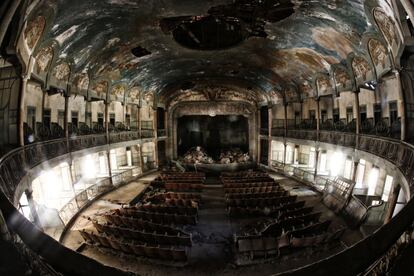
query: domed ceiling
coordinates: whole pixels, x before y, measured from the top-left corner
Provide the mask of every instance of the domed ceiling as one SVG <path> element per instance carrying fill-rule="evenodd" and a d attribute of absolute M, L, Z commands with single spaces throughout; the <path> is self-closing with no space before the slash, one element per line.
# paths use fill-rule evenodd
<path fill-rule="evenodd" d="M 307 94 L 312 89 L 316 74 L 325 74 L 329 80 L 325 85 L 331 85 L 333 68 L 343 68 L 337 79 L 344 88 L 350 76 L 349 56 L 362 56 L 362 65 L 373 66 L 372 57 L 365 36 L 374 37 L 386 56 L 393 37 L 392 28 L 394 23 L 391 10 L 386 0 L 313 0 L 309 1 L 289 0 L 116 0 L 86 1 L 82 0 L 60 1 L 48 0 L 32 5 L 28 18 L 26 34 L 28 44 L 38 53 L 53 46 L 54 64 L 65 62 L 70 64 L 71 78 L 86 71 L 92 79 L 107 78 L 113 83 L 124 82 L 128 87 L 139 86 L 142 90 L 161 92 L 167 87 L 197 79 L 218 80 L 222 79 L 247 82 L 267 92 L 293 89 Z M 383 25 L 386 30 L 381 31 L 373 15 L 374 9 L 378 9 L 378 18 L 382 17 Z M 44 70 L 47 66 L 46 59 L 43 63 Z"/>

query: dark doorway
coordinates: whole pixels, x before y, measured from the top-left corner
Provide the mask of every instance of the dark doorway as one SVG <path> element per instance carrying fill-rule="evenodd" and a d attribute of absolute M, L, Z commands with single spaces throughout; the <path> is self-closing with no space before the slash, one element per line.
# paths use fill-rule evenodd
<path fill-rule="evenodd" d="M 268 129 L 269 123 L 269 114 L 268 107 L 266 106 L 264 106 L 260 108 L 260 128 L 263 129 Z"/>
<path fill-rule="evenodd" d="M 211 157 L 218 158 L 222 150 L 233 148 L 239 148 L 244 152 L 248 152 L 249 148 L 248 129 L 248 120 L 246 117 L 237 115 L 219 115 L 214 117 L 203 115 L 192 115 L 190 116 L 184 116 L 178 119 L 177 124 L 177 143 L 178 155 L 182 156 L 190 149 L 197 146 L 204 148 Z"/>
<path fill-rule="evenodd" d="M 268 149 L 269 143 L 268 145 L 268 140 L 264 139 L 261 139 L 260 142 L 260 163 L 263 164 L 267 165 L 268 163 Z"/>
<path fill-rule="evenodd" d="M 166 145 L 165 141 L 159 141 L 158 144 L 158 161 L 160 166 L 165 165 L 166 165 L 167 162 L 166 157 Z"/>
<path fill-rule="evenodd" d="M 164 130 L 165 128 L 165 112 L 164 108 L 158 107 L 157 110 L 157 128 L 160 129 Z"/>

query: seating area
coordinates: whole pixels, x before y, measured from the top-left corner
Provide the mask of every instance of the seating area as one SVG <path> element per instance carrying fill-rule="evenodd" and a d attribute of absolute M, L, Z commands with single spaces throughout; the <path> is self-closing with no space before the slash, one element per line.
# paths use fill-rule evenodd
<path fill-rule="evenodd" d="M 145 258 L 164 261 L 168 264 L 183 263 L 187 261 L 189 251 L 192 245 L 192 234 L 182 230 L 188 226 L 197 224 L 198 216 L 198 208 L 201 203 L 201 195 L 197 193 L 176 192 L 166 183 L 177 184 L 189 182 L 194 185 L 201 185 L 206 177 L 200 174 L 167 172 L 169 173 L 161 173 L 159 177 L 152 182 L 138 204 L 110 210 L 95 218 L 89 218 L 95 228 L 96 232 L 81 230 L 80 232 L 85 241 L 92 246 L 97 246 Z M 192 190 L 187 188 L 181 190 Z"/>
<path fill-rule="evenodd" d="M 297 201 L 297 196 L 292 196 L 274 180 L 266 174 L 258 172 L 252 172 L 229 175 L 222 175 L 221 180 L 225 189 L 228 212 L 232 218 L 255 217 L 259 219 L 243 227 L 238 233 L 234 234 L 236 264 L 246 264 L 258 262 L 268 259 L 273 259 L 281 255 L 289 253 L 298 248 L 319 246 L 338 239 L 345 230 L 340 230 L 332 232 L 328 231 L 331 221 L 320 221 L 321 212 L 313 212 L 313 207 L 305 206 L 305 201 Z"/>

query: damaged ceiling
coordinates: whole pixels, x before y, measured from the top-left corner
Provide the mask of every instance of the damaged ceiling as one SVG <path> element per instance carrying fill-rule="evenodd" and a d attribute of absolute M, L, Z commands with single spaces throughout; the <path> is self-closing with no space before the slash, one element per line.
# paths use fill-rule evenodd
<path fill-rule="evenodd" d="M 28 28 L 35 23 L 43 25 L 44 29 L 35 49 L 39 52 L 53 44 L 56 50 L 55 65 L 65 61 L 71 65 L 71 76 L 86 72 L 95 79 L 105 78 L 114 83 L 123 82 L 130 87 L 137 86 L 146 91 L 162 92 L 165 88 L 180 84 L 184 86 L 198 79 L 216 81 L 220 79 L 248 82 L 266 92 L 295 88 L 304 93 L 308 93 L 315 73 L 331 73 L 331 65 L 338 64 L 347 68 L 347 57 L 352 54 L 368 57 L 367 48 L 362 44 L 363 35 L 367 33 L 383 37 L 370 14 L 373 7 L 379 6 L 387 11 L 387 2 L 383 0 L 237 0 L 233 1 L 219 0 L 110 0 L 89 1 L 79 0 L 66 1 L 44 0 L 37 3 L 28 16 Z M 40 31 L 30 30 L 31 34 L 27 39 L 32 45 Z M 47 68 L 47 60 L 42 65 Z"/>

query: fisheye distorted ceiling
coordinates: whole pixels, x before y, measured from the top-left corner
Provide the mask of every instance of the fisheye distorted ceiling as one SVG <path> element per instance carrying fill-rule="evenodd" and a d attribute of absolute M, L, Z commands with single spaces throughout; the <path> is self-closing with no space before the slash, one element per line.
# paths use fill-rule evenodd
<path fill-rule="evenodd" d="M 366 47 L 362 45 L 362 36 L 368 32 L 383 37 L 370 16 L 370 8 L 387 4 L 386 0 L 238 0 L 234 1 L 218 0 L 110 0 L 88 1 L 81 0 L 61 1 L 46 0 L 38 2 L 29 15 L 29 21 L 36 22 L 36 18 L 44 17 L 46 22 L 37 19 L 37 24 L 46 25 L 45 31 L 39 41 L 39 49 L 44 48 L 53 41 L 59 45 L 56 60 L 70 61 L 72 73 L 88 72 L 92 77 L 105 77 L 115 82 L 124 82 L 131 86 L 136 85 L 147 91 L 161 91 L 166 87 L 196 79 L 231 79 L 249 82 L 266 91 L 296 87 L 305 93 L 316 72 L 329 73 L 333 64 L 346 66 L 347 58 L 351 54 L 366 56 Z"/>

